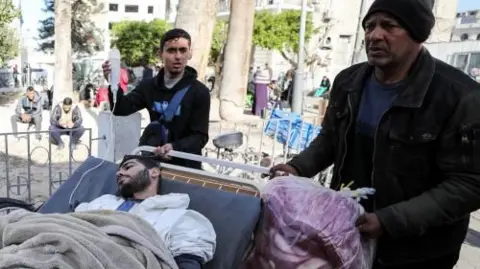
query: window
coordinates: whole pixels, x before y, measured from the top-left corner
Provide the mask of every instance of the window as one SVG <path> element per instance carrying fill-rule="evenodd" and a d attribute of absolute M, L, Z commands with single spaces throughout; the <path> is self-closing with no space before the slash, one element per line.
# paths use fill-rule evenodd
<path fill-rule="evenodd" d="M 125 5 L 125 12 L 128 13 L 138 13 L 139 8 L 138 5 Z"/>
<path fill-rule="evenodd" d="M 480 40 L 480 34 L 478 34 L 476 39 L 479 40 Z"/>
<path fill-rule="evenodd" d="M 114 12 L 118 11 L 118 4 L 109 4 L 109 11 L 114 11 Z"/>
<path fill-rule="evenodd" d="M 471 52 L 469 61 L 466 72 L 471 76 L 477 78 L 475 77 L 480 76 L 480 53 L 472 53 Z"/>
<path fill-rule="evenodd" d="M 465 33 L 461 35 L 460 39 L 461 41 L 465 41 L 469 39 L 469 35 Z"/>
<path fill-rule="evenodd" d="M 148 14 L 153 14 L 154 8 L 153 6 L 148 6 Z"/>
<path fill-rule="evenodd" d="M 452 65 L 470 76 L 478 81 L 480 81 L 480 52 L 476 52 L 466 53 L 454 54 L 451 61 Z"/>
<path fill-rule="evenodd" d="M 467 68 L 468 60 L 468 54 L 456 54 L 454 58 L 454 67 L 458 68 L 460 70 L 465 72 L 466 66 Z"/>
<path fill-rule="evenodd" d="M 111 30 L 112 30 L 113 26 L 113 23 L 109 22 L 108 25 L 108 29 Z"/>
<path fill-rule="evenodd" d="M 339 35 L 340 44 L 341 43 L 343 43 L 350 44 L 351 40 L 351 35 Z"/>

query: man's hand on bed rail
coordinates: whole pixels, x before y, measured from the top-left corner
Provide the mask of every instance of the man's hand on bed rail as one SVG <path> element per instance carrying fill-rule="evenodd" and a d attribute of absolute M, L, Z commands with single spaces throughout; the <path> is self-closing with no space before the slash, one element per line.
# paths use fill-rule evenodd
<path fill-rule="evenodd" d="M 281 176 L 291 175 L 298 176 L 298 172 L 297 171 L 293 166 L 286 164 L 277 164 L 270 169 L 270 172 L 268 176 L 272 179 L 276 177 Z"/>
<path fill-rule="evenodd" d="M 170 160 L 171 158 L 172 157 L 168 155 L 169 152 L 173 150 L 173 148 L 172 144 L 169 143 L 162 146 L 158 147 L 154 150 L 154 152 L 155 154 L 166 160 Z"/>

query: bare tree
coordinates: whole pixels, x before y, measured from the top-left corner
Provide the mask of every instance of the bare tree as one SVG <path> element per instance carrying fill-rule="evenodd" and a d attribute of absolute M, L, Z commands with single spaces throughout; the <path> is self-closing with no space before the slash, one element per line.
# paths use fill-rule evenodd
<path fill-rule="evenodd" d="M 221 81 L 220 94 L 220 117 L 225 120 L 235 120 L 243 113 L 248 77 L 251 50 L 252 46 L 253 25 L 254 21 L 255 5 L 254 0 L 231 0 L 229 24 L 227 42 L 225 49 L 223 69 L 223 76 Z"/>
<path fill-rule="evenodd" d="M 71 0 L 55 0 L 55 46 L 54 50 L 55 58 L 54 85 L 54 103 L 60 102 L 64 97 L 72 97 L 73 93 L 72 70 L 72 55 L 71 32 L 72 11 L 71 6 Z"/>
<path fill-rule="evenodd" d="M 192 59 L 189 61 L 191 66 L 197 69 L 198 73 L 198 78 L 203 81 L 205 78 L 206 68 L 208 64 L 211 42 L 216 19 L 219 0 L 180 0 L 179 3 L 175 24 L 175 28 L 181 28 L 187 31 L 192 36 Z"/>

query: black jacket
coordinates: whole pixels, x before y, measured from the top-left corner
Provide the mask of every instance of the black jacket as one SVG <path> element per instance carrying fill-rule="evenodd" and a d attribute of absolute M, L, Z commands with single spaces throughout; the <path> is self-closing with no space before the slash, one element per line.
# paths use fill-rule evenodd
<path fill-rule="evenodd" d="M 59 123 L 59 121 L 61 117 L 63 112 L 63 107 L 59 104 L 57 104 L 51 113 L 50 118 L 50 123 L 51 125 L 63 128 Z M 77 105 L 73 108 L 72 115 L 72 121 L 74 124 L 73 129 L 80 127 L 81 127 L 83 120 L 80 109 Z"/>
<path fill-rule="evenodd" d="M 138 86 L 131 92 L 125 95 L 121 90 L 117 91 L 117 102 L 115 106 L 114 115 L 123 116 L 129 115 L 146 108 L 149 113 L 151 121 L 159 120 L 160 115 L 153 110 L 154 102 L 170 102 L 175 92 L 184 88 L 190 86 L 181 103 L 180 114 L 174 117 L 171 123 L 167 126 L 169 130 L 169 141 L 172 145 L 174 150 L 201 155 L 201 151 L 208 141 L 208 135 L 210 104 L 210 96 L 208 88 L 203 84 L 197 80 L 197 74 L 196 70 L 190 67 L 186 67 L 184 76 L 171 90 L 164 87 L 164 70 L 162 69 L 156 77 L 148 79 L 142 80 Z M 201 168 L 201 163 L 174 158 L 170 163 L 172 164 L 196 168 Z M 161 146 L 156 144 L 149 144 L 145 142 L 150 140 L 144 132 L 140 140 L 140 145 Z M 112 94 L 109 90 L 109 99 L 112 100 Z M 113 102 L 111 101 L 110 107 L 113 108 Z"/>
<path fill-rule="evenodd" d="M 374 210 L 386 233 L 379 239 L 377 256 L 381 264 L 399 264 L 423 260 L 459 251 L 468 229 L 469 213 L 480 208 L 480 85 L 459 70 L 434 58 L 424 49 L 407 79 L 407 88 L 395 100 L 392 106 L 381 118 L 375 135 L 373 165 L 371 182 L 377 192 L 374 198 Z M 347 150 L 353 150 L 349 145 L 365 81 L 374 69 L 365 62 L 342 71 L 336 78 L 332 87 L 330 100 L 320 135 L 300 154 L 289 163 L 303 176 L 311 177 L 334 163 L 334 175 L 331 188 L 339 189 L 341 184 L 352 179 L 341 178 L 345 173 L 343 168 Z"/>

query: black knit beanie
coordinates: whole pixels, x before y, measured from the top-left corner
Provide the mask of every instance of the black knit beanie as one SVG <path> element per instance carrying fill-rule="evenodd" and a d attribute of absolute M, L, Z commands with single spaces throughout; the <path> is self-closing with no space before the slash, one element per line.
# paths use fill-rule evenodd
<path fill-rule="evenodd" d="M 421 43 L 427 40 L 435 23 L 435 17 L 432 10 L 434 1 L 432 0 L 375 0 L 368 11 L 362 22 L 363 29 L 365 26 L 365 21 L 373 14 L 379 12 L 383 12 L 393 16 L 401 25 L 403 27 L 409 32 L 413 39 Z"/>

